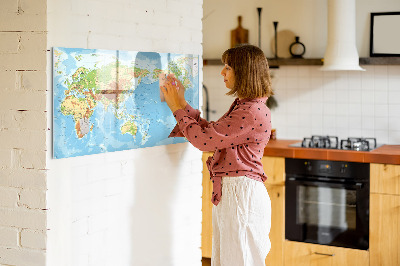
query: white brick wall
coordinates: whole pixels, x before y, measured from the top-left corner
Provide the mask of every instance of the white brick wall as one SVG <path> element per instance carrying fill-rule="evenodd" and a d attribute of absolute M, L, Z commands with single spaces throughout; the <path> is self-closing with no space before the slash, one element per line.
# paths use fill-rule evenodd
<path fill-rule="evenodd" d="M 5 0 L 0 3 L 0 79 L 0 175 L 0 265 L 45 265 L 47 253 L 47 265 L 200 265 L 201 179 L 201 153 L 186 144 L 182 144 L 56 161 L 50 160 L 51 152 L 46 147 L 46 130 L 51 127 L 51 94 L 48 94 L 46 107 L 46 88 L 51 88 L 51 65 L 49 49 L 54 46 L 152 51 L 202 54 L 201 35 L 202 1 L 165 0 L 153 1 L 89 1 L 23 1 Z M 47 136 L 47 145 L 51 148 L 51 131 Z M 158 167 L 153 166 L 155 162 L 160 162 Z M 46 164 L 46 152 L 49 159 Z"/>
<path fill-rule="evenodd" d="M 51 159 L 51 151 L 47 152 L 48 186 L 47 200 L 48 218 L 47 264 L 60 266 L 81 265 L 116 265 L 120 266 L 141 265 L 201 265 L 201 187 L 202 175 L 201 154 L 188 143 L 155 147 L 57 160 Z M 48 5 L 48 50 L 55 46 L 122 50 L 185 53 L 202 54 L 202 0 L 49 0 Z M 48 99 L 48 127 L 51 128 L 51 98 L 49 94 Z M 48 73 L 51 73 L 51 55 L 48 54 Z M 51 131 L 47 134 L 48 146 L 51 146 Z M 47 86 L 51 88 L 51 75 L 48 75 Z"/>
<path fill-rule="evenodd" d="M 19 193 L 18 195 L 19 190 L 17 188 L 5 187 L 0 187 L 0 207 L 11 208 L 13 208 L 17 207 L 18 202 L 19 198 Z"/>
<path fill-rule="evenodd" d="M 42 250 L 46 249 L 46 232 L 35 230 L 31 230 L 25 229 L 21 231 L 21 246 L 28 248 L 35 249 L 42 249 Z"/>
<path fill-rule="evenodd" d="M 3 247 L 12 247 L 17 248 L 19 244 L 19 230 L 15 228 L 6 228 L 2 227 L 1 229 L 0 227 L 0 246 Z"/>
<path fill-rule="evenodd" d="M 45 252 L 47 216 L 46 207 L 46 144 L 45 140 L 47 127 L 46 118 L 46 35 L 46 0 L 30 1 L 23 1 L 5 0 L 0 2 L 0 132 L 0 265 L 45 265 Z"/>

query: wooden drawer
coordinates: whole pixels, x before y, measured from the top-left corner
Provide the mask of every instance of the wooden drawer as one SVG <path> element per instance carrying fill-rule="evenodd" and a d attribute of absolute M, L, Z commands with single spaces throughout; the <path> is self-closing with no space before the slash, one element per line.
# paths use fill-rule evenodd
<path fill-rule="evenodd" d="M 284 253 L 285 261 L 284 265 L 287 266 L 335 266 L 364 266 L 369 265 L 369 252 L 367 251 L 345 248 L 320 245 L 289 241 L 285 240 L 285 249 Z"/>

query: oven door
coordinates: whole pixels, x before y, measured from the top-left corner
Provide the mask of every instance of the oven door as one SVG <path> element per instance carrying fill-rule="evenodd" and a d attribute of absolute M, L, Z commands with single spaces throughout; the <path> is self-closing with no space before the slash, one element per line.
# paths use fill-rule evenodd
<path fill-rule="evenodd" d="M 368 183 L 353 183 L 322 181 L 317 179 L 312 181 L 304 178 L 286 176 L 286 201 L 285 212 L 286 218 L 285 229 L 286 239 L 296 241 L 360 249 L 367 250 L 369 245 L 369 187 Z"/>

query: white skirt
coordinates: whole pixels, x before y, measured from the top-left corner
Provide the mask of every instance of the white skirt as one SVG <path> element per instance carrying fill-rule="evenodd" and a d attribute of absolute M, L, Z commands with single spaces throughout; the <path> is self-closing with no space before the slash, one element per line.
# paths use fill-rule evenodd
<path fill-rule="evenodd" d="M 212 266 L 260 266 L 265 265 L 265 259 L 271 247 L 269 235 L 271 224 L 271 202 L 267 191 L 263 183 L 244 176 L 238 177 L 222 177 L 222 195 L 221 200 L 217 206 L 213 205 L 212 218 L 213 227 L 212 248 Z"/>

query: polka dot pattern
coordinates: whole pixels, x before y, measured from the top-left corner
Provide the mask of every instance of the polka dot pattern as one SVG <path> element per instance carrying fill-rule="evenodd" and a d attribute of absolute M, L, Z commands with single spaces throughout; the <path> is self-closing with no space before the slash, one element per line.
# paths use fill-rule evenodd
<path fill-rule="evenodd" d="M 224 176 L 246 176 L 252 179 L 264 182 L 267 178 L 263 170 L 261 159 L 263 155 L 263 151 L 269 140 L 269 134 L 271 127 L 270 111 L 265 105 L 267 98 L 259 98 L 255 99 L 236 99 L 232 104 L 229 110 L 217 122 L 209 122 L 200 117 L 200 111 L 194 109 L 188 104 L 184 110 L 180 109 L 173 114 L 178 123 L 170 134 L 170 137 L 186 137 L 191 144 L 202 151 L 215 151 L 213 156 L 207 160 L 207 166 L 210 172 L 210 178 L 213 184 L 213 193 L 212 200 L 213 204 L 217 205 L 221 199 L 221 181 Z"/>

